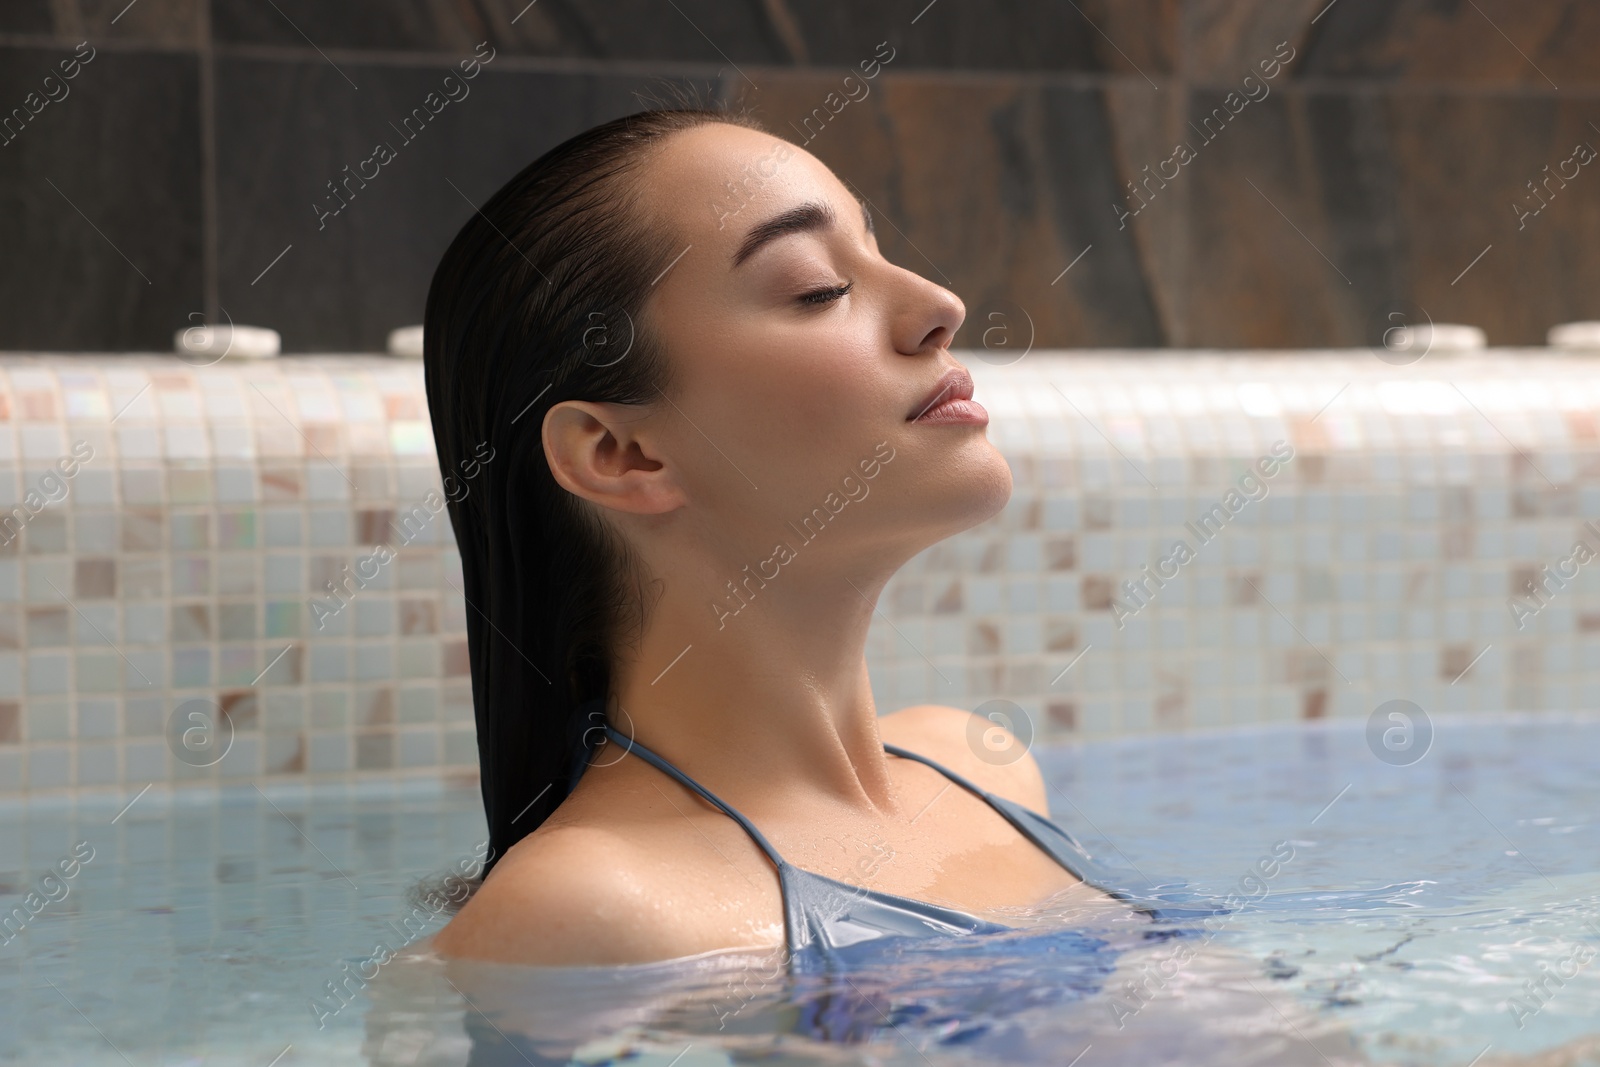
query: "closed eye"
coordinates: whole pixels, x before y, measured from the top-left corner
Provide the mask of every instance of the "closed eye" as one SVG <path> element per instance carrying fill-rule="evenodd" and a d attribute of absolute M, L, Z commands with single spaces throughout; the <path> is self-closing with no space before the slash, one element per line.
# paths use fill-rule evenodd
<path fill-rule="evenodd" d="M 799 298 L 800 302 L 808 304 L 825 304 L 838 299 L 848 294 L 853 289 L 853 281 L 839 286 L 833 286 L 806 293 Z"/>

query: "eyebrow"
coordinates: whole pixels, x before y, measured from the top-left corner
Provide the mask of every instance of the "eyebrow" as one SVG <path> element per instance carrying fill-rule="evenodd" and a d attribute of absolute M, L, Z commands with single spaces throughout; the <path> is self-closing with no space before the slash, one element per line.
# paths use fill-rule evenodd
<path fill-rule="evenodd" d="M 835 224 L 837 218 L 831 206 L 824 202 L 808 202 L 784 212 L 755 226 L 746 236 L 733 256 L 733 266 L 737 267 L 766 245 L 784 236 L 825 229 Z M 875 227 L 865 199 L 860 201 L 864 225 L 868 233 L 875 233 Z"/>

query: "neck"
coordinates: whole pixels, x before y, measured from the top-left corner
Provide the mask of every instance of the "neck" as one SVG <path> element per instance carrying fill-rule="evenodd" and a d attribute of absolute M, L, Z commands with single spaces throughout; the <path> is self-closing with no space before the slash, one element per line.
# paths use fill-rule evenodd
<path fill-rule="evenodd" d="M 879 568 L 874 574 L 832 572 L 790 573 L 804 561 L 796 558 L 730 616 L 709 608 L 707 602 L 722 592 L 711 578 L 675 582 L 653 607 L 647 630 L 615 677 L 606 716 L 619 733 L 634 738 L 737 807 L 736 796 L 759 807 L 761 798 L 818 799 L 880 813 L 895 810 L 866 664 L 865 645 L 875 602 L 894 568 Z"/>

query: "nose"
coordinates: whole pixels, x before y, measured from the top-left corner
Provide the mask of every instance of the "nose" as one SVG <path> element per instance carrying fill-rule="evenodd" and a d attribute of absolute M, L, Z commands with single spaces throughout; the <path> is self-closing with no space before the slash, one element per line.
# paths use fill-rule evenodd
<path fill-rule="evenodd" d="M 898 268 L 907 287 L 894 326 L 894 343 L 898 352 L 907 355 L 915 355 L 949 346 L 965 318 L 966 312 L 963 302 L 951 291 L 912 272 Z"/>

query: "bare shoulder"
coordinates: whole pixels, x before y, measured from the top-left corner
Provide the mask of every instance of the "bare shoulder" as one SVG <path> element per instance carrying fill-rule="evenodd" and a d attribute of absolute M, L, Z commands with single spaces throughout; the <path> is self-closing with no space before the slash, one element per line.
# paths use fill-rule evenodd
<path fill-rule="evenodd" d="M 980 786 L 1043 815 L 1049 815 L 1047 790 L 1036 760 L 1004 723 L 980 717 L 972 712 L 949 706 L 927 704 L 910 707 L 879 717 L 880 733 L 884 740 L 933 759 Z"/>
<path fill-rule="evenodd" d="M 435 937 L 432 945 L 441 955 L 531 965 L 612 965 L 669 959 L 702 951 L 697 932 L 680 924 L 659 922 L 660 897 L 647 878 L 650 865 L 631 842 L 604 829 L 580 825 L 549 828 L 531 835 L 513 846 L 458 913 Z"/>

